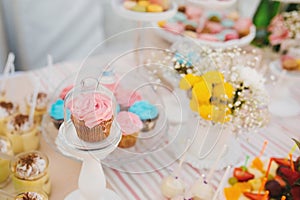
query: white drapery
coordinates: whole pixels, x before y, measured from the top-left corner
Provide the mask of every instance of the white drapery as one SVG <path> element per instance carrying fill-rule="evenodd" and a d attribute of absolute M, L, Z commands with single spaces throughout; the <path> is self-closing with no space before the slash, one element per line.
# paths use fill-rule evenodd
<path fill-rule="evenodd" d="M 9 50 L 16 54 L 16 65 L 20 71 L 30 69 L 46 65 L 47 54 L 51 54 L 56 61 L 75 59 L 80 59 L 86 56 L 91 49 L 97 44 L 102 41 L 104 37 L 103 26 L 103 18 L 101 6 L 101 1 L 95 0 L 21 0 L 2 0 L 0 3 L 0 11 L 1 15 L 0 26 L 0 63 L 2 68 Z"/>

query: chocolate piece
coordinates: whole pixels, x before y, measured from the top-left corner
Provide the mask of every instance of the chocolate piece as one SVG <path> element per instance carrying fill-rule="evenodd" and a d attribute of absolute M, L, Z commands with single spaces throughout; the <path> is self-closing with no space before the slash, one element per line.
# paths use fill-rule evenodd
<path fill-rule="evenodd" d="M 29 120 L 29 116 L 27 115 L 20 114 L 16 116 L 15 115 L 14 121 L 15 127 L 20 127 Z"/>
<path fill-rule="evenodd" d="M 1 103 L 0 101 L 0 106 L 4 108 L 9 111 L 13 109 L 13 104 L 10 102 L 6 102 L 2 101 Z"/>
<path fill-rule="evenodd" d="M 186 7 L 183 5 L 178 7 L 178 12 L 180 12 L 185 13 L 186 11 Z"/>

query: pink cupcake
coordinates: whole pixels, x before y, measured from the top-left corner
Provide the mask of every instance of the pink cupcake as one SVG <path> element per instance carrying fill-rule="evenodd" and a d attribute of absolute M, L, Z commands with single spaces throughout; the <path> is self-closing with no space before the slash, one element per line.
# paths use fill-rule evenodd
<path fill-rule="evenodd" d="M 137 92 L 121 88 L 118 88 L 116 92 L 115 91 L 115 96 L 118 104 L 120 105 L 120 109 L 121 111 L 128 110 L 128 108 L 132 105 L 137 101 L 143 100 L 142 99 L 141 95 Z"/>
<path fill-rule="evenodd" d="M 97 93 L 90 93 L 88 94 L 84 94 L 71 98 L 67 103 L 67 108 L 69 108 L 71 113 L 71 119 L 75 127 L 78 137 L 83 140 L 87 142 L 97 142 L 105 139 L 109 135 L 114 116 L 113 115 L 112 100 L 107 96 L 103 94 Z"/>
<path fill-rule="evenodd" d="M 137 140 L 138 135 L 140 131 L 143 127 L 143 124 L 139 117 L 135 114 L 130 112 L 125 111 L 121 111 L 117 116 L 117 121 L 121 129 L 122 133 L 122 138 L 118 146 L 121 148 L 128 148 L 134 146 Z"/>

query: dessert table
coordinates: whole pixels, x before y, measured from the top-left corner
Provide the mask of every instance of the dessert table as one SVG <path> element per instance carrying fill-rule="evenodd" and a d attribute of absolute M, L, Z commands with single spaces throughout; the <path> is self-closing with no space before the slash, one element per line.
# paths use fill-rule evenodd
<path fill-rule="evenodd" d="M 156 170 L 144 173 L 131 173 L 120 171 L 104 166 L 104 170 L 109 187 L 117 193 L 123 199 L 130 200 L 137 199 L 166 199 L 161 195 L 160 186 L 162 179 L 178 166 L 178 160 L 174 157 L 174 162 L 166 168 L 159 168 L 163 160 L 168 160 L 174 156 L 172 152 L 168 151 L 164 151 L 159 158 L 147 159 L 142 163 L 138 163 L 134 168 L 152 168 Z M 291 138 L 300 139 L 300 116 L 288 118 L 281 118 L 271 115 L 269 124 L 256 132 L 252 132 L 239 135 L 237 140 L 240 144 L 243 155 L 248 155 L 252 158 L 258 155 L 265 140 L 269 142 L 265 152 L 266 157 L 271 156 L 286 157 L 294 144 Z M 39 78 L 41 88 L 51 95 L 60 83 L 70 75 L 79 69 L 80 62 L 67 62 L 65 63 L 59 63 L 31 71 L 18 73 L 7 80 L 6 85 L 7 96 L 15 99 L 19 101 L 24 101 L 25 96 L 32 92 L 33 84 L 30 80 L 32 76 Z M 58 200 L 62 199 L 69 193 L 77 188 L 77 183 L 81 165 L 81 162 L 62 156 L 59 152 L 55 152 L 53 148 L 42 138 L 40 150 L 48 155 L 50 162 L 50 173 L 52 184 L 51 200 Z M 189 185 L 204 173 L 208 173 L 208 170 L 200 170 L 187 163 L 183 163 L 180 177 Z M 213 176 L 212 185 L 216 189 L 225 170 L 216 171 Z M 88 60 L 90 66 L 99 66 L 101 69 L 101 56 L 96 55 Z M 292 90 L 296 99 L 300 100 L 300 88 L 296 86 Z M 276 86 L 269 84 L 269 91 L 278 92 Z M 128 57 L 127 62 L 123 66 L 130 65 L 133 61 L 134 57 Z M 13 191 L 11 183 L 4 189 L 8 191 Z M 300 150 L 297 149 L 294 153 L 294 157 L 300 156 Z M 158 43 L 164 42 L 167 48 L 168 44 L 156 37 Z M 263 67 L 267 68 L 269 66 L 265 65 Z M 171 132 L 173 127 L 169 127 Z M 260 71 L 269 71 L 263 69 Z M 243 162 L 244 158 L 240 160 Z"/>

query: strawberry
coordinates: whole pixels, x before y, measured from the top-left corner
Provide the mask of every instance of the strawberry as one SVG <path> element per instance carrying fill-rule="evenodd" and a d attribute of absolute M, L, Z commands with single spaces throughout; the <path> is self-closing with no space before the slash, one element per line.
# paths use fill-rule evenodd
<path fill-rule="evenodd" d="M 253 174 L 246 171 L 241 168 L 235 168 L 234 171 L 234 175 L 233 173 L 234 177 L 236 177 L 237 178 L 239 182 L 244 182 L 254 178 L 254 175 Z"/>
<path fill-rule="evenodd" d="M 244 192 L 243 195 L 251 200 L 262 200 L 264 198 L 264 194 L 253 193 L 249 192 Z"/>
<path fill-rule="evenodd" d="M 288 159 L 282 158 L 272 158 L 274 162 L 275 161 L 278 165 L 283 166 L 291 167 L 290 166 L 290 161 Z"/>

